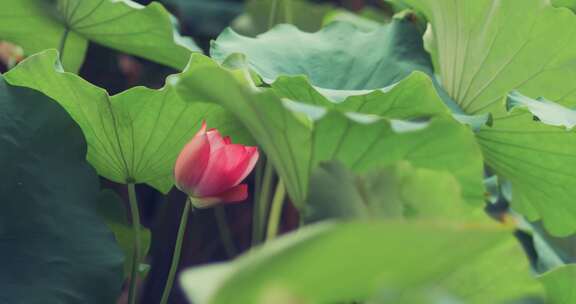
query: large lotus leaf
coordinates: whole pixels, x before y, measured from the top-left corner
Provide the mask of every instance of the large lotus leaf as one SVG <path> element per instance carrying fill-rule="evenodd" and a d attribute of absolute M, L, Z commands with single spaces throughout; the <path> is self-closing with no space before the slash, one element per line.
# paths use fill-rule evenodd
<path fill-rule="evenodd" d="M 576 30 L 576 16 L 569 10 L 552 7 L 548 0 L 477 0 L 473 1 L 459 0 L 407 0 L 405 1 L 424 13 L 429 20 L 431 27 L 427 37 L 427 48 L 433 56 L 436 71 L 444 88 L 453 99 L 469 114 L 483 113 L 499 107 L 500 102 L 510 90 L 518 89 L 525 95 L 533 97 L 543 96 L 551 100 L 570 105 L 576 105 Z"/>
<path fill-rule="evenodd" d="M 192 40 L 180 36 L 173 23 L 175 19 L 167 12 L 161 4 L 154 2 L 145 7 L 135 2 L 128 0 L 55 0 L 51 1 L 41 0 L 0 0 L 0 38 L 20 45 L 27 56 L 49 48 L 61 49 L 64 66 L 67 71 L 77 71 L 82 64 L 88 40 L 120 51 L 138 56 L 179 69 L 183 68 L 188 61 L 191 52 L 199 50 Z"/>
<path fill-rule="evenodd" d="M 233 53 L 246 54 L 249 65 L 267 82 L 272 82 L 281 75 L 306 75 L 314 86 L 327 89 L 346 90 L 359 90 L 380 89 L 397 82 L 416 70 L 420 70 L 430 73 L 431 67 L 428 54 L 424 51 L 420 33 L 410 19 L 394 19 L 390 24 L 382 26 L 371 32 L 366 32 L 348 23 L 335 22 L 314 33 L 303 32 L 290 25 L 278 25 L 271 30 L 255 38 L 241 36 L 230 29 L 224 31 L 212 45 L 211 56 L 217 60 L 222 61 Z"/>
<path fill-rule="evenodd" d="M 572 199 L 576 194 L 576 175 L 572 168 L 576 167 L 576 132 L 566 128 L 576 116 L 574 112 L 547 101 L 538 101 L 513 93 L 509 98 L 510 112 L 494 117 L 493 127 L 485 127 L 476 135 L 481 145 L 487 164 L 499 174 L 512 183 L 512 207 L 532 221 L 542 219 L 545 227 L 554 235 L 564 236 L 576 231 L 576 205 Z M 535 122 L 534 115 L 541 120 Z M 558 117 L 554 122 L 552 117 Z"/>
<path fill-rule="evenodd" d="M 400 296 L 405 291 L 425 287 L 442 290 L 457 297 L 471 299 L 470 303 L 496 303 L 524 294 L 515 288 L 522 285 L 534 287 L 526 261 L 521 258 L 521 250 L 506 230 L 490 225 L 469 223 L 460 225 L 449 222 L 357 222 L 320 224 L 304 227 L 297 232 L 280 238 L 242 256 L 230 263 L 201 267 L 184 273 L 180 281 L 189 297 L 196 303 L 340 303 L 365 300 L 377 292 L 386 292 L 392 297 L 396 291 Z"/>
<path fill-rule="evenodd" d="M 549 303 L 554 304 L 570 304 L 576 302 L 576 294 L 574 291 L 574 286 L 576 283 L 576 264 L 571 264 L 560 267 L 545 274 L 539 277 L 539 279 L 544 285 L 548 295 Z"/>
<path fill-rule="evenodd" d="M 55 69 L 57 62 L 57 52 L 50 50 L 28 58 L 4 76 L 11 84 L 28 87 L 41 91 L 61 104 L 81 127 L 88 142 L 88 159 L 101 175 L 113 181 L 123 183 L 132 182 L 149 184 L 163 192 L 167 192 L 173 184 L 172 172 L 175 160 L 181 149 L 199 128 L 202 120 L 206 119 L 210 127 L 218 127 L 222 132 L 233 136 L 242 132 L 231 116 L 227 114 L 219 107 L 203 103 L 193 103 L 182 101 L 170 86 L 157 90 L 140 87 L 136 87 L 114 96 L 109 96 L 105 90 L 91 84 L 74 74 Z M 190 69 L 206 64 L 214 65 L 213 61 L 201 55 L 195 55 L 191 61 Z"/>
<path fill-rule="evenodd" d="M 363 174 L 354 174 L 338 163 L 327 163 L 319 165 L 311 180 L 311 189 L 303 216 L 305 222 L 314 222 L 330 219 L 340 219 L 379 218 L 415 220 L 470 220 L 487 223 L 491 221 L 482 210 L 462 204 L 459 184 L 450 173 L 417 168 L 405 162 L 401 162 L 384 168 L 375 168 Z M 428 284 L 420 291 L 410 288 L 410 295 L 438 297 L 446 293 L 466 303 L 502 303 L 506 300 L 541 294 L 541 288 L 530 275 L 528 261 L 518 242 L 511 238 L 476 258 L 472 257 L 465 263 L 454 268 L 454 272 Z M 390 298 L 390 294 L 384 293 L 380 300 L 377 296 L 374 303 L 443 303 L 442 301 L 420 300 L 403 295 L 396 298 Z M 443 294 L 438 294 L 438 289 L 445 289 Z"/>
<path fill-rule="evenodd" d="M 328 90 L 313 87 L 305 76 L 280 76 L 271 86 L 280 97 L 319 106 L 346 111 L 377 115 L 400 119 L 410 119 L 451 114 L 450 110 L 439 97 L 430 78 L 422 72 L 414 72 L 400 82 L 379 90 L 363 90 L 357 91 L 335 90 Z"/>
<path fill-rule="evenodd" d="M 10 86 L 0 76 L 0 200 L 0 303 L 37 303 L 90 304 L 113 303 L 120 292 L 122 281 L 122 254 L 110 232 L 95 211 L 98 194 L 98 176 L 85 160 L 86 146 L 79 128 L 61 107 L 47 97 L 32 90 Z"/>
<path fill-rule="evenodd" d="M 329 160 L 339 160 L 347 166 L 357 171 L 364 171 L 376 165 L 391 164 L 402 159 L 407 160 L 419 167 L 448 171 L 455 175 L 462 186 L 465 199 L 474 202 L 482 201 L 483 196 L 481 155 L 470 130 L 445 115 L 441 115 L 418 122 L 413 122 L 345 112 L 309 104 L 280 99 L 273 90 L 252 88 L 245 86 L 226 70 L 216 66 L 204 66 L 192 72 L 184 72 L 177 83 L 180 94 L 198 100 L 217 103 L 233 113 L 246 127 L 265 152 L 286 184 L 290 196 L 297 205 L 301 206 L 308 192 L 309 176 L 319 162 Z M 414 100 L 395 101 L 397 95 L 391 94 L 389 99 L 384 95 L 377 101 L 383 103 L 397 103 L 400 108 L 406 102 L 418 102 Z M 410 117 L 405 112 L 403 118 Z"/>

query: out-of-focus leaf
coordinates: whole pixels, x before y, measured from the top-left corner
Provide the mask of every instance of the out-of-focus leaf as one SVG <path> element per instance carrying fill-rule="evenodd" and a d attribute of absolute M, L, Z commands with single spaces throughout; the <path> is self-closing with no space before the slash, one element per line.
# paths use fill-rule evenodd
<path fill-rule="evenodd" d="M 576 264 L 571 264 L 569 265 L 563 266 L 549 272 L 541 276 L 539 279 L 544 285 L 548 295 L 549 304 L 571 304 L 576 302 L 576 293 L 574 289 L 576 282 Z"/>
<path fill-rule="evenodd" d="M 324 163 L 317 168 L 311 178 L 310 194 L 303 215 L 305 222 L 314 222 L 328 219 L 341 218 L 392 218 L 396 219 L 407 218 L 419 218 L 443 220 L 452 220 L 468 218 L 473 213 L 471 207 L 463 204 L 460 185 L 453 175 L 446 172 L 439 172 L 427 169 L 418 169 L 406 162 L 401 162 L 392 166 L 372 169 L 361 175 L 355 175 L 339 163 Z M 479 215 L 487 218 L 486 214 Z"/>
<path fill-rule="evenodd" d="M 323 23 L 326 25 L 335 22 L 344 22 L 348 23 L 353 24 L 358 28 L 367 32 L 373 31 L 378 29 L 382 24 L 390 22 L 391 17 L 383 14 L 381 11 L 375 9 L 369 8 L 365 8 L 358 12 L 352 12 L 347 10 L 341 9 L 336 9 L 328 13 L 324 19 Z"/>
<path fill-rule="evenodd" d="M 51 303 L 73 304 L 84 303 L 90 304 L 113 303 L 120 292 L 122 283 L 122 253 L 114 241 L 113 236 L 97 214 L 98 177 L 86 161 L 86 145 L 79 128 L 61 107 L 46 96 L 32 90 L 10 86 L 0 76 L 0 179 L 0 303 L 28 303 L 32 304 Z"/>
<path fill-rule="evenodd" d="M 267 31 L 272 26 L 284 23 L 292 24 L 301 30 L 308 32 L 313 32 L 319 30 L 322 26 L 323 19 L 326 14 L 334 8 L 333 5 L 312 3 L 306 0 L 277 0 L 273 1 L 267 0 L 248 0 L 245 6 L 245 13 L 237 18 L 233 24 L 233 28 L 240 33 L 250 36 L 254 36 Z"/>
<path fill-rule="evenodd" d="M 156 1 L 146 7 L 130 0 L 54 0 L 50 1 L 40 0 L 0 0 L 0 38 L 17 44 L 23 48 L 26 56 L 50 48 L 58 48 L 61 52 L 63 64 L 66 70 L 74 72 L 78 71 L 83 62 L 88 41 L 92 41 L 117 50 L 138 56 L 179 69 L 184 68 L 192 52 L 199 50 L 192 40 L 182 37 L 174 27 L 174 18 Z"/>
<path fill-rule="evenodd" d="M 217 127 L 226 135 L 242 134 L 242 130 L 231 116 L 216 106 L 204 103 L 194 103 L 185 96 L 186 101 L 180 99 L 174 90 L 169 86 L 156 90 L 140 87 L 133 88 L 114 96 L 109 96 L 105 90 L 91 84 L 74 74 L 65 72 L 57 68 L 57 52 L 49 50 L 29 58 L 6 74 L 6 78 L 11 84 L 28 87 L 41 91 L 61 104 L 81 127 L 88 143 L 88 159 L 100 175 L 119 183 L 135 182 L 149 184 L 165 194 L 173 185 L 173 163 L 181 149 L 200 127 L 201 121 L 205 119 L 210 127 Z M 201 55 L 195 55 L 190 64 L 189 71 L 201 65 L 216 65 L 211 60 Z"/>
<path fill-rule="evenodd" d="M 371 221 L 312 225 L 276 240 L 244 255 L 233 262 L 197 268 L 184 273 L 181 282 L 190 299 L 197 303 L 327 303 L 366 300 L 376 293 L 401 294 L 407 291 L 427 287 L 444 290 L 458 298 L 470 299 L 470 303 L 495 303 L 515 297 L 521 288 L 523 293 L 535 280 L 531 279 L 525 261 L 511 265 L 495 260 L 495 256 L 519 257 L 519 250 L 506 230 L 492 225 L 488 225 L 418 222 L 387 222 Z M 494 277 L 489 274 L 497 265 L 503 268 L 497 272 L 508 277 Z M 486 266 L 490 267 L 489 272 L 483 272 Z M 538 285 L 534 289 L 538 295 Z"/>
<path fill-rule="evenodd" d="M 554 6 L 559 7 L 565 7 L 570 9 L 574 11 L 576 11 L 576 0 L 551 0 L 551 2 Z"/>

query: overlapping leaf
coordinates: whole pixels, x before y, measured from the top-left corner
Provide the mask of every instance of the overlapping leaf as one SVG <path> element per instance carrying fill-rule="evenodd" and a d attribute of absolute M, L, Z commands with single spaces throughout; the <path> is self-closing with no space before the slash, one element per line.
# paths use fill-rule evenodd
<path fill-rule="evenodd" d="M 499 102 L 511 90 L 518 89 L 524 94 L 534 98 L 543 96 L 548 99 L 569 105 L 576 105 L 576 29 L 576 16 L 568 10 L 553 8 L 547 0 L 512 0 L 508 1 L 488 0 L 469 1 L 455 0 L 406 0 L 405 2 L 422 11 L 430 21 L 431 29 L 427 36 L 427 48 L 433 56 L 435 69 L 445 90 L 467 113 L 472 114 L 490 111 L 491 106 L 498 108 Z"/>
<path fill-rule="evenodd" d="M 189 297 L 196 303 L 208 303 L 212 304 L 233 302 L 252 303 L 329 303 L 366 300 L 377 292 L 383 293 L 396 300 L 401 300 L 404 291 L 408 289 L 412 292 L 421 288 L 429 288 L 442 291 L 456 299 L 467 300 L 471 303 L 495 303 L 525 295 L 525 291 L 530 290 L 537 296 L 540 292 L 529 273 L 525 260 L 519 259 L 522 254 L 507 232 L 491 225 L 456 225 L 452 223 L 406 222 L 383 222 L 373 221 L 315 225 L 306 227 L 293 234 L 279 239 L 245 255 L 231 263 L 202 267 L 184 273 L 181 281 Z M 497 271 L 504 276 L 494 278 L 490 272 L 484 272 L 487 265 L 492 269 L 496 265 L 503 267 Z M 502 258 L 502 254 L 510 258 L 511 264 L 499 263 L 493 257 Z"/>
<path fill-rule="evenodd" d="M 513 188 L 512 206 L 530 220 L 542 219 L 546 228 L 555 235 L 568 235 L 576 229 L 576 206 L 572 199 L 576 194 L 576 175 L 572 169 L 576 166 L 576 134 L 574 130 L 567 130 L 576 116 L 572 111 L 550 102 L 533 100 L 517 94 L 510 95 L 511 111 L 505 115 L 495 117 L 493 127 L 484 127 L 477 135 L 487 162 L 498 174 L 511 181 Z M 551 124 L 534 121 L 534 115 Z"/>
<path fill-rule="evenodd" d="M 431 66 L 428 56 L 423 48 L 420 34 L 413 23 L 407 19 L 395 19 L 388 25 L 382 26 L 371 32 L 365 32 L 348 23 L 338 22 L 331 23 L 316 33 L 305 33 L 290 25 L 279 25 L 267 32 L 255 38 L 241 36 L 230 29 L 224 31 L 212 45 L 211 56 L 220 61 L 234 53 L 241 53 L 246 55 L 250 66 L 267 82 L 272 82 L 281 75 L 306 75 L 314 86 L 327 89 L 348 90 L 359 90 L 380 89 L 399 81 L 415 70 L 430 72 Z"/>
<path fill-rule="evenodd" d="M 120 293 L 122 282 L 122 253 L 115 243 L 112 235 L 95 211 L 98 192 L 98 176 L 85 160 L 86 146 L 79 128 L 61 107 L 44 95 L 29 89 L 12 87 L 0 77 L 0 201 L 0 303 L 57 303 L 68 304 L 85 303 L 90 304 L 113 303 Z"/>
<path fill-rule="evenodd" d="M 81 127 L 88 142 L 88 159 L 101 175 L 113 181 L 124 183 L 130 182 L 147 183 L 166 193 L 172 185 L 172 173 L 174 161 L 184 144 L 194 135 L 202 120 L 206 119 L 211 127 L 219 127 L 223 133 L 233 135 L 243 131 L 235 123 L 234 119 L 217 106 L 201 103 L 192 103 L 181 100 L 171 87 L 167 86 L 159 90 L 137 87 L 110 97 L 105 90 L 90 84 L 74 74 L 55 69 L 58 54 L 54 51 L 47 51 L 31 57 L 6 74 L 7 81 L 15 85 L 28 87 L 41 91 L 61 104 Z M 191 62 L 191 66 L 215 63 L 199 54 Z"/>
<path fill-rule="evenodd" d="M 221 105 L 236 116 L 248 129 L 267 154 L 284 181 L 294 202 L 301 206 L 305 199 L 308 191 L 308 180 L 312 170 L 320 161 L 336 159 L 357 171 L 363 171 L 377 164 L 390 164 L 403 158 L 420 167 L 451 171 L 462 185 L 464 195 L 467 200 L 477 202 L 483 198 L 483 188 L 481 184 L 482 166 L 479 151 L 469 130 L 443 114 L 426 121 L 412 122 L 387 119 L 372 115 L 346 114 L 342 111 L 286 100 L 282 101 L 272 90 L 259 91 L 247 88 L 237 81 L 232 74 L 221 68 L 208 66 L 197 69 L 193 73 L 186 71 L 176 84 L 182 96 L 193 96 L 195 100 L 210 101 Z M 404 102 L 396 100 L 397 94 L 392 94 L 378 98 L 377 103 L 398 103 L 400 108 Z M 403 118 L 413 118 L 418 115 L 410 115 L 399 110 L 397 115 Z M 394 113 L 391 107 L 383 106 L 384 111 Z"/>
<path fill-rule="evenodd" d="M 546 289 L 550 303 L 557 304 L 568 304 L 576 302 L 576 293 L 573 285 L 576 283 L 576 264 L 571 264 L 569 265 L 563 266 L 549 272 L 541 276 L 539 279 L 544 285 Z"/>
<path fill-rule="evenodd" d="M 517 110 L 507 113 L 504 104 L 505 95 L 516 89 L 526 96 L 537 97 L 543 96 L 564 105 L 576 105 L 576 16 L 570 11 L 553 7 L 546 0 L 474 1 L 446 0 L 439 1 L 425 0 L 406 0 L 412 5 L 423 12 L 430 21 L 431 27 L 426 38 L 427 46 L 433 57 L 436 71 L 445 90 L 468 114 L 486 113 L 491 112 L 495 118 L 494 129 L 484 128 L 478 135 L 487 163 L 499 174 L 512 181 L 514 194 L 512 202 L 513 207 L 532 220 L 542 218 L 547 228 L 555 235 L 565 235 L 576 231 L 576 207 L 569 197 L 575 194 L 576 176 L 568 169 L 575 165 L 576 155 L 574 134 L 561 128 L 549 126 L 567 123 L 566 117 L 558 117 L 558 114 L 571 116 L 557 104 L 534 101 L 530 110 L 540 117 L 543 123 L 534 122 L 527 111 Z M 518 99 L 518 93 L 510 97 Z"/>
<path fill-rule="evenodd" d="M 179 69 L 185 66 L 191 53 L 199 50 L 191 40 L 180 36 L 173 23 L 175 19 L 167 12 L 161 4 L 155 2 L 145 7 L 130 0 L 117 1 L 113 0 L 1 0 L 0 25 L 0 39 L 7 40 L 20 45 L 28 55 L 50 48 L 58 48 L 62 51 L 63 64 L 67 71 L 77 71 L 82 64 L 88 41 L 92 41 L 127 53 L 139 56 Z"/>

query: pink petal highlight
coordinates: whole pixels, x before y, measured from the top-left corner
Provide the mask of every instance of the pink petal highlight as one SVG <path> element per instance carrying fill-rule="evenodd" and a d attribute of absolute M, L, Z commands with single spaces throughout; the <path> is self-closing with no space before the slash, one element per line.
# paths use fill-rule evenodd
<path fill-rule="evenodd" d="M 232 184 L 237 185 L 241 182 L 248 176 L 255 166 L 259 158 L 259 152 L 257 148 L 258 147 L 248 147 L 244 146 L 245 150 L 246 156 L 245 166 L 243 167 L 240 166 L 236 168 L 238 174 L 239 174 L 236 179 Z"/>
<path fill-rule="evenodd" d="M 211 150 L 214 152 L 218 149 L 227 144 L 226 139 L 222 137 L 218 130 L 214 129 L 211 129 L 206 133 L 211 147 Z"/>
<path fill-rule="evenodd" d="M 210 160 L 205 172 L 196 189 L 195 195 L 200 197 L 211 196 L 223 192 L 228 189 L 237 185 L 248 175 L 254 166 L 258 156 L 256 148 L 248 149 L 241 145 L 227 145 L 211 153 Z"/>
<path fill-rule="evenodd" d="M 210 154 L 210 146 L 206 132 L 205 134 L 206 126 L 204 122 L 202 127 L 194 137 L 183 149 L 180 153 L 176 161 L 174 171 L 174 176 L 176 185 L 179 189 L 188 194 L 192 194 L 194 190 L 201 178 L 209 162 Z"/>

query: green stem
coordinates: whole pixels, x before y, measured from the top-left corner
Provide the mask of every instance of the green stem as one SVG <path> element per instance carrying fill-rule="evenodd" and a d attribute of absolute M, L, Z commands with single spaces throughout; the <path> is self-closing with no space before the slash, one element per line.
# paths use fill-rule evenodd
<path fill-rule="evenodd" d="M 279 179 L 276 189 L 272 203 L 270 212 L 268 220 L 268 224 L 266 237 L 266 241 L 272 240 L 276 237 L 281 219 L 283 204 L 286 192 L 284 183 Z"/>
<path fill-rule="evenodd" d="M 191 208 L 192 204 L 188 198 L 185 203 L 184 209 L 181 218 L 178 230 L 177 235 L 176 241 L 173 253 L 171 264 L 168 275 L 162 295 L 160 303 L 162 304 L 166 304 L 171 293 L 173 286 L 177 270 L 180 262 L 180 258 L 181 254 L 183 241 L 189 216 L 191 212 Z"/>
<path fill-rule="evenodd" d="M 140 216 L 135 187 L 135 183 L 129 183 L 127 184 L 129 199 L 129 203 L 131 214 L 133 233 L 133 261 L 132 265 L 130 282 L 129 291 L 129 297 L 128 304 L 135 304 L 137 296 L 137 285 L 139 268 L 141 259 L 140 255 L 141 253 L 140 220 Z"/>
<path fill-rule="evenodd" d="M 253 220 L 252 243 L 252 247 L 260 243 L 263 237 L 264 225 L 268 211 L 272 181 L 274 173 L 271 163 L 267 161 L 264 167 L 264 171 L 261 184 L 258 190 L 258 195 L 253 208 Z"/>
<path fill-rule="evenodd" d="M 217 206 L 214 210 L 215 215 L 220 236 L 226 252 L 228 256 L 232 258 L 232 257 L 236 256 L 237 251 L 234 244 L 232 240 L 231 234 L 227 222 L 225 210 L 223 206 Z"/>
<path fill-rule="evenodd" d="M 293 20 L 292 4 L 291 1 L 293 0 L 283 0 L 284 8 L 285 23 L 291 24 Z"/>
<path fill-rule="evenodd" d="M 274 26 L 276 19 L 278 4 L 278 0 L 271 0 L 271 8 L 269 14 L 268 25 L 268 29 L 270 29 Z"/>
<path fill-rule="evenodd" d="M 61 64 L 64 65 L 63 60 L 64 56 L 64 52 L 67 39 L 70 29 L 67 27 L 66 26 L 63 34 L 60 40 L 58 49 L 59 55 L 59 59 Z"/>

